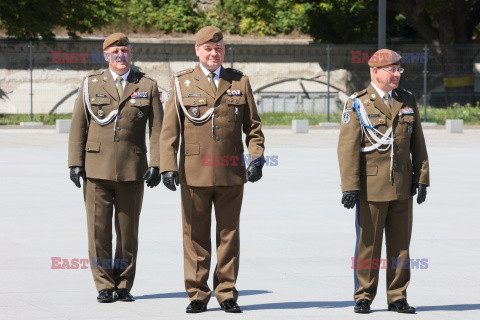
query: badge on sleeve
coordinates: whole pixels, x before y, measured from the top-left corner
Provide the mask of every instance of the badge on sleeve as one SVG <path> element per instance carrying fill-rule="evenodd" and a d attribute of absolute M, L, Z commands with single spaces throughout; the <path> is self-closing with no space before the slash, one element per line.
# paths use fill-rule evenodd
<path fill-rule="evenodd" d="M 342 122 L 343 124 L 347 124 L 349 123 L 351 118 L 349 113 L 343 113 L 342 118 Z"/>
<path fill-rule="evenodd" d="M 188 87 L 190 85 L 191 81 L 190 80 L 186 80 L 184 83 L 186 87 L 187 86 Z"/>

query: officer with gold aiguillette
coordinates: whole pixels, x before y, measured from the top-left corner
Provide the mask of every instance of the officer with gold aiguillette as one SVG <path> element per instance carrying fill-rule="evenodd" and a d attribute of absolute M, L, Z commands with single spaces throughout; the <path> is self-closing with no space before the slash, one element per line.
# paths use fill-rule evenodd
<path fill-rule="evenodd" d="M 341 175 L 342 203 L 346 208 L 352 208 L 356 205 L 356 227 L 357 239 L 354 258 L 355 306 L 354 311 L 358 313 L 369 313 L 371 304 L 376 294 L 379 271 L 378 262 L 381 258 L 382 238 L 385 229 L 387 256 L 387 288 L 388 310 L 403 313 L 414 313 L 415 309 L 407 303 L 406 291 L 410 280 L 410 267 L 405 268 L 409 260 L 409 250 L 412 228 L 412 199 L 418 189 L 417 203 L 421 204 L 425 199 L 429 182 L 429 166 L 427 152 L 419 112 L 414 95 L 406 90 L 397 88 L 404 69 L 400 66 L 401 56 L 394 51 L 383 49 L 374 53 L 369 61 L 371 82 L 368 88 L 354 94 L 346 101 L 342 116 L 338 149 L 338 157 Z"/>
<path fill-rule="evenodd" d="M 157 186 L 160 181 L 159 169 L 160 159 L 159 143 L 163 114 L 156 81 L 142 73 L 131 69 L 132 48 L 128 39 L 124 34 L 116 33 L 106 38 L 103 44 L 104 56 L 109 65 L 109 69 L 92 73 L 82 81 L 74 107 L 69 138 L 69 147 L 68 164 L 70 168 L 70 179 L 80 188 L 80 178 L 84 179 L 84 197 L 87 214 L 89 255 L 93 276 L 98 293 L 97 302 L 134 301 L 133 297 L 130 293 L 134 280 L 137 260 L 139 220 L 144 191 L 143 178 L 149 187 Z M 115 259 L 112 259 L 112 222 L 113 208 L 115 208 L 115 222 L 116 240 Z M 147 122 L 149 127 L 150 153 L 150 168 L 147 163 L 145 136 Z"/>
<path fill-rule="evenodd" d="M 197 32 L 195 50 L 200 62 L 194 69 L 189 69 L 176 73 L 172 78 L 165 105 L 165 119 L 161 137 L 161 153 L 160 164 L 164 185 L 173 191 L 180 180 L 182 207 L 185 285 L 190 301 L 186 313 L 204 312 L 211 295 L 211 291 L 207 283 L 209 276 L 211 253 L 211 244 L 210 235 L 212 202 L 215 207 L 217 262 L 213 278 L 213 286 L 216 297 L 223 311 L 236 313 L 242 311 L 237 303 L 238 292 L 235 286 L 239 268 L 239 220 L 243 196 L 244 185 L 246 181 L 255 182 L 262 177 L 264 138 L 248 77 L 238 70 L 222 67 L 225 53 L 225 46 L 222 33 L 217 27 L 207 26 Z M 252 161 L 246 171 L 243 156 L 242 130 L 246 136 L 246 143 Z M 179 167 L 177 167 L 177 153 L 180 145 Z"/>

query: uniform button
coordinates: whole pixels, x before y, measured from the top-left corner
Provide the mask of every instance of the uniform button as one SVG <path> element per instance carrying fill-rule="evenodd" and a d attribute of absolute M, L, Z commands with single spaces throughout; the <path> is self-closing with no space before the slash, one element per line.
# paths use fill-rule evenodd
<path fill-rule="evenodd" d="M 117 127 L 117 130 L 120 131 L 121 129 L 121 127 Z"/>
<path fill-rule="evenodd" d="M 398 135 L 394 134 L 393 137 L 396 138 L 397 136 Z"/>
<path fill-rule="evenodd" d="M 221 139 L 218 137 L 216 137 L 216 140 L 219 141 Z"/>
<path fill-rule="evenodd" d="M 188 156 L 189 152 L 188 151 L 185 152 Z"/>
<path fill-rule="evenodd" d="M 220 128 L 217 124 L 215 128 L 218 129 Z"/>
<path fill-rule="evenodd" d="M 91 150 L 89 149 L 91 148 L 87 147 L 87 151 Z"/>
<path fill-rule="evenodd" d="M 218 118 L 220 116 L 217 114 L 215 114 L 215 118 Z"/>
<path fill-rule="evenodd" d="M 118 142 L 121 140 L 118 138 L 116 138 L 115 141 Z"/>
<path fill-rule="evenodd" d="M 123 117 L 120 115 L 118 115 L 118 119 L 121 119 Z"/>

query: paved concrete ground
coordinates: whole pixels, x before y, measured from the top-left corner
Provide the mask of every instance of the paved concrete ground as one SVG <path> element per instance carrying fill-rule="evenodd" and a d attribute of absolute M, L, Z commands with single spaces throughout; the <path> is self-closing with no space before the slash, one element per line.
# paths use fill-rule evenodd
<path fill-rule="evenodd" d="M 52 269 L 51 257 L 87 259 L 86 217 L 81 192 L 69 181 L 67 166 L 67 135 L 56 134 L 53 130 L 18 130 L 0 129 L 0 240 L 0 319 L 90 319 L 113 318 L 148 319 L 269 319 L 410 318 L 386 311 L 385 270 L 381 270 L 379 292 L 372 306 L 375 312 L 369 316 L 353 315 L 353 272 L 351 265 L 355 239 L 353 210 L 348 211 L 340 205 L 339 175 L 336 154 L 338 129 L 318 130 L 296 135 L 285 129 L 265 129 L 267 155 L 278 155 L 278 166 L 265 167 L 264 177 L 260 182 L 246 185 L 241 222 L 241 260 L 238 287 L 240 294 L 239 303 L 245 312 L 240 315 L 228 315 L 221 311 L 213 296 L 207 313 L 191 316 L 183 313 L 188 301 L 184 292 L 180 204 L 179 192 L 173 193 L 162 186 L 146 190 L 140 228 L 140 246 L 136 281 L 132 292 L 138 301 L 131 303 L 98 304 L 91 272 L 87 269 Z M 408 301 L 419 309 L 416 318 L 475 319 L 480 318 L 480 215 L 478 204 L 480 173 L 480 130 L 467 130 L 462 134 L 448 134 L 440 129 L 425 130 L 431 163 L 431 182 L 426 203 L 414 207 L 414 225 L 411 249 L 411 259 L 428 259 L 428 269 L 413 270 Z"/>

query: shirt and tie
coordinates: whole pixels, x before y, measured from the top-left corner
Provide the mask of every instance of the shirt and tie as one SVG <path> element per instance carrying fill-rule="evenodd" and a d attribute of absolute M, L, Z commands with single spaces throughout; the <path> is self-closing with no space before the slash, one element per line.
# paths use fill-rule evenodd
<path fill-rule="evenodd" d="M 121 99 L 123 95 L 123 92 L 125 88 L 127 79 L 131 69 L 130 69 L 124 74 L 120 76 L 110 69 L 111 74 L 115 82 L 115 86 L 116 86 L 119 97 Z"/>
<path fill-rule="evenodd" d="M 387 93 L 378 88 L 372 81 L 371 83 L 372 85 L 375 89 L 379 95 L 381 98 L 382 96 L 383 101 L 390 110 L 391 110 L 392 100 L 392 91 L 387 92 Z"/>
<path fill-rule="evenodd" d="M 200 67 L 201 69 L 204 73 L 207 78 L 214 93 L 216 93 L 218 86 L 219 82 L 219 78 L 221 67 L 221 66 L 217 68 L 214 72 L 212 72 L 208 70 L 200 64 Z"/>

